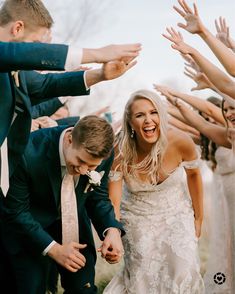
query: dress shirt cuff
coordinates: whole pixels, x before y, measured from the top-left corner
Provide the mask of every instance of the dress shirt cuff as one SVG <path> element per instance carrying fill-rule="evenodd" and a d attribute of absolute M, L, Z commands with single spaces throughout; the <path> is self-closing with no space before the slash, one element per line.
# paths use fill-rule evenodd
<path fill-rule="evenodd" d="M 64 97 L 58 97 L 59 101 L 63 104 L 65 104 L 68 100 L 70 98 L 66 97 L 62 96 Z"/>
<path fill-rule="evenodd" d="M 65 66 L 65 70 L 68 71 L 78 70 L 79 66 L 80 67 L 83 55 L 83 50 L 82 48 L 78 48 L 71 46 L 69 46 L 66 61 Z"/>
<path fill-rule="evenodd" d="M 52 247 L 52 246 L 56 244 L 56 241 L 53 240 L 44 250 L 42 253 L 43 256 L 46 256 L 48 252 Z"/>
<path fill-rule="evenodd" d="M 90 89 L 87 85 L 86 79 L 86 75 L 87 71 L 84 71 L 84 75 L 83 75 L 85 87 L 86 87 L 86 91 L 89 91 Z"/>
<path fill-rule="evenodd" d="M 105 229 L 103 233 L 103 236 L 105 239 L 107 231 L 112 228 L 114 228 L 118 230 L 121 236 L 121 230 L 118 228 L 114 227 L 110 227 L 106 229 Z"/>

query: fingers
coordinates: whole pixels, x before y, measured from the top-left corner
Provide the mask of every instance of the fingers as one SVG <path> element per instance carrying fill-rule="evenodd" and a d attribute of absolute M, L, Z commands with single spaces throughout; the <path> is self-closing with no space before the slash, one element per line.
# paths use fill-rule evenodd
<path fill-rule="evenodd" d="M 198 13 L 198 9 L 195 3 L 193 3 L 194 13 L 197 17 L 199 14 Z"/>
<path fill-rule="evenodd" d="M 196 74 L 194 70 L 190 68 L 186 67 L 185 66 L 185 71 L 190 74 L 194 77 Z"/>
<path fill-rule="evenodd" d="M 180 9 L 176 6 L 174 4 L 173 9 L 184 18 L 186 16 L 185 12 Z"/>
<path fill-rule="evenodd" d="M 75 259 L 71 260 L 67 260 L 64 266 L 65 266 L 65 268 L 72 272 L 76 272 L 81 269 L 81 268 L 85 266 L 85 263 L 84 262 L 79 260 L 80 259 Z"/>
<path fill-rule="evenodd" d="M 217 33 L 220 33 L 221 31 L 217 21 L 217 19 L 215 19 L 215 25 Z"/>
<path fill-rule="evenodd" d="M 126 72 L 128 70 L 137 64 L 137 60 L 136 60 L 132 62 L 127 65 L 126 66 Z"/>
<path fill-rule="evenodd" d="M 219 21 L 220 19 L 220 24 L 223 31 L 226 32 L 227 31 L 227 27 L 225 18 L 224 18 L 220 16 Z"/>
<path fill-rule="evenodd" d="M 134 58 L 138 56 L 139 55 L 139 51 L 135 51 L 131 52 L 127 52 L 123 53 L 123 56 L 127 57 L 131 57 Z"/>
<path fill-rule="evenodd" d="M 184 71 L 184 74 L 188 77 L 194 80 L 194 77 L 191 75 Z"/>
<path fill-rule="evenodd" d="M 181 28 L 186 29 L 187 27 L 188 26 L 182 23 L 177 23 L 177 27 L 178 26 Z"/>
<path fill-rule="evenodd" d="M 116 46 L 123 46 L 123 49 L 128 51 L 132 51 L 141 50 L 142 46 L 142 44 L 140 43 L 132 43 L 134 44 L 130 44 L 118 45 Z"/>
<path fill-rule="evenodd" d="M 176 31 L 173 27 L 169 28 L 168 26 L 166 29 L 166 31 L 167 31 L 169 35 L 163 34 L 161 35 L 172 42 L 176 43 L 183 42 L 183 37 L 181 33 Z"/>
<path fill-rule="evenodd" d="M 178 2 L 184 10 L 186 13 L 194 14 L 193 13 L 192 9 L 187 5 L 187 3 L 183 0 L 178 0 Z"/>
<path fill-rule="evenodd" d="M 72 242 L 74 243 L 74 247 L 78 249 L 83 249 L 87 247 L 87 244 L 81 244 L 76 242 Z"/>

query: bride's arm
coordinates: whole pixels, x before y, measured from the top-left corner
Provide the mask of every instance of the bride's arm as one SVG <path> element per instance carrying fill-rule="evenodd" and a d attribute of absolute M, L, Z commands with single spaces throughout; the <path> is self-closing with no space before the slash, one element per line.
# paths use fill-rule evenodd
<path fill-rule="evenodd" d="M 108 188 L 109 193 L 109 197 L 111 201 L 114 208 L 115 215 L 117 220 L 120 220 L 120 207 L 122 195 L 122 177 L 119 179 L 118 180 L 114 179 L 115 175 L 110 177 Z M 117 173 L 119 172 L 115 172 L 113 173 Z M 112 175 L 112 172 L 111 173 Z"/>
<path fill-rule="evenodd" d="M 119 149 L 119 145 L 120 137 L 119 139 L 120 134 L 116 136 L 116 140 L 114 150 L 115 154 L 115 158 L 110 171 L 109 176 L 108 190 L 110 199 L 114 208 L 115 215 L 117 220 L 120 220 L 120 208 L 122 196 L 123 175 L 122 171 L 121 170 L 121 157 Z"/>
<path fill-rule="evenodd" d="M 180 150 L 182 155 L 183 165 L 185 169 L 187 177 L 187 182 L 189 191 L 192 201 L 193 211 L 194 209 L 195 227 L 196 235 L 199 239 L 201 232 L 201 228 L 203 217 L 203 195 L 202 180 L 200 171 L 198 167 L 198 162 L 199 158 L 195 147 L 196 147 L 191 138 L 185 135 L 180 141 Z"/>

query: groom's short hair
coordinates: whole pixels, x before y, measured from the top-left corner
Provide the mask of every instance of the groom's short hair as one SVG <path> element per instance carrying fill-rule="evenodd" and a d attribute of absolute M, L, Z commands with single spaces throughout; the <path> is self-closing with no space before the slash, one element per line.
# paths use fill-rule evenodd
<path fill-rule="evenodd" d="M 94 115 L 90 115 L 82 118 L 74 127 L 72 131 L 72 141 L 75 148 L 79 148 L 81 147 L 85 149 L 89 154 L 96 158 L 106 158 L 110 153 L 112 149 L 114 141 L 114 133 L 112 127 L 105 119 L 98 117 Z"/>
<path fill-rule="evenodd" d="M 37 27 L 42 27 L 50 29 L 53 24 L 53 20 L 49 12 L 41 0 L 5 0 L 2 5 L 0 9 L 0 26 L 8 25 L 8 23 L 20 20 L 24 22 L 25 27 L 29 29 Z"/>

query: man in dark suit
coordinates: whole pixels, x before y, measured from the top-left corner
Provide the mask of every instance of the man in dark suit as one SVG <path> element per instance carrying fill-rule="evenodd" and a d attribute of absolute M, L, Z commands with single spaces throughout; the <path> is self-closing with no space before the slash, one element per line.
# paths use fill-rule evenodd
<path fill-rule="evenodd" d="M 87 70 L 85 76 L 83 71 L 62 73 L 63 74 L 50 74 L 42 75 L 36 72 L 25 72 L 22 70 L 71 70 L 79 67 L 80 63 L 86 63 L 95 62 L 102 63 L 127 57 L 131 58 L 137 56 L 140 49 L 139 44 L 125 45 L 112 45 L 97 49 L 82 49 L 76 50 L 65 45 L 61 45 L 29 43 L 15 43 L 20 41 L 31 42 L 42 42 L 46 40 L 53 22 L 48 11 L 40 0 L 29 1 L 5 0 L 0 10 L 0 40 L 5 42 L 0 42 L 0 105 L 2 112 L 0 118 L 0 146 L 2 145 L 6 137 L 8 137 L 9 157 L 10 161 L 9 165 L 9 174 L 11 175 L 18 161 L 19 156 L 24 150 L 30 132 L 31 120 L 30 110 L 31 106 L 30 99 L 37 100 L 39 104 L 43 100 L 59 96 L 71 96 L 86 95 L 89 93 L 88 88 L 92 85 L 101 81 L 118 77 L 131 67 L 133 63 L 125 66 L 121 64 L 123 70 L 114 73 L 112 64 L 112 75 L 104 75 L 104 69 Z M 13 79 L 11 71 L 15 71 Z"/>
<path fill-rule="evenodd" d="M 84 72 L 74 72 L 70 73 L 41 75 L 27 70 L 73 70 L 79 67 L 80 63 L 88 63 L 92 62 L 103 63 L 112 60 L 120 60 L 123 58 L 132 58 L 138 55 L 140 48 L 140 44 L 122 45 L 112 45 L 97 49 L 77 49 L 63 45 L 38 44 L 34 42 L 45 42 L 48 38 L 53 21 L 49 13 L 40 0 L 28 1 L 6 0 L 1 7 L 0 12 L 0 58 L 0 107 L 1 111 L 0 122 L 0 167 L 4 168 L 2 157 L 3 145 L 6 146 L 6 137 L 8 140 L 8 150 L 9 172 L 4 174 L 11 176 L 18 163 L 20 157 L 24 151 L 29 136 L 31 124 L 31 116 L 30 112 L 31 104 L 31 98 L 39 103 L 43 100 L 58 96 L 75 95 L 85 95 L 89 93 L 88 88 L 92 85 L 103 80 L 108 79 L 104 74 L 104 70 L 99 70 L 87 71 L 84 79 Z M 15 284 L 7 281 L 12 279 L 11 274 L 5 274 L 8 263 L 4 261 L 6 255 L 2 246 L 0 236 L 0 283 L 3 288 L 4 283 L 8 286 L 9 294 L 11 290 L 9 287 Z M 130 62 L 126 67 L 121 60 L 122 69 L 122 74 L 132 66 Z M 5 193 L 0 188 L 0 213 L 1 211 L 1 202 Z M 22 41 L 35 43 L 17 43 Z M 113 78 L 119 76 L 114 72 Z"/>
<path fill-rule="evenodd" d="M 45 289 L 48 266 L 53 260 L 57 263 L 65 293 L 75 294 L 82 293 L 96 293 L 96 288 L 94 284 L 94 269 L 96 257 L 96 252 L 93 239 L 90 218 L 101 240 L 104 240 L 101 247 L 102 256 L 111 263 L 119 262 L 123 251 L 121 239 L 122 226 L 115 218 L 114 211 L 107 192 L 108 176 L 113 159 L 112 147 L 114 136 L 111 125 L 104 119 L 96 116 L 88 116 L 83 118 L 72 128 L 59 127 L 39 130 L 32 133 L 25 152 L 11 179 L 9 192 L 4 201 L 4 226 L 6 247 L 10 254 L 16 277 L 18 294 L 45 294 Z M 75 178 L 75 189 L 79 222 L 79 242 L 61 243 L 61 190 L 62 176 L 65 172 L 64 169 Z M 99 172 L 104 171 L 100 186 L 93 186 L 93 190 L 87 188 L 88 180 L 87 171 L 95 170 Z"/>

